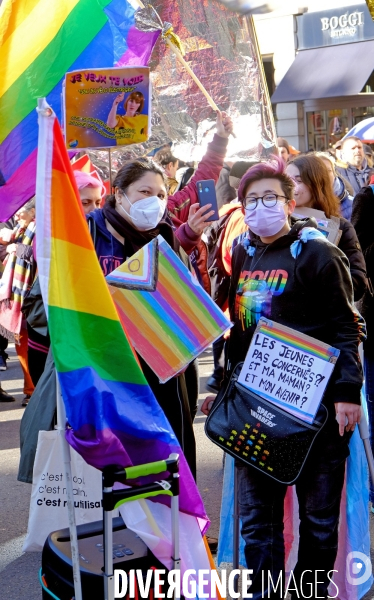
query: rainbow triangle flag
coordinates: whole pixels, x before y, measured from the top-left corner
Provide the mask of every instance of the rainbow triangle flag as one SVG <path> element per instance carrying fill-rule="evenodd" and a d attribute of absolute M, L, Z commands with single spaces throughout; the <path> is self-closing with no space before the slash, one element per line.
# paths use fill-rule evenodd
<path fill-rule="evenodd" d="M 202 501 L 180 446 L 164 414 L 147 383 L 122 327 L 95 252 L 84 215 L 58 120 L 44 99 L 39 102 L 39 121 L 40 125 L 38 153 L 36 203 L 37 225 L 37 262 L 43 299 L 47 314 L 52 349 L 66 410 L 68 425 L 66 436 L 69 443 L 88 463 L 99 469 L 112 464 L 126 466 L 146 463 L 167 458 L 172 451 L 180 454 L 181 510 L 202 520 L 204 530 L 208 522 Z"/>
<path fill-rule="evenodd" d="M 62 85 L 66 72 L 83 69 L 119 66 L 147 66 L 158 32 L 141 32 L 136 29 L 134 18 L 135 10 L 127 0 L 3 0 L 0 6 L 0 63 L 1 67 L 0 90 L 0 221 L 5 221 L 35 193 L 36 169 L 36 155 L 38 136 L 37 120 L 35 109 L 38 97 L 46 97 L 61 121 L 61 99 Z"/>

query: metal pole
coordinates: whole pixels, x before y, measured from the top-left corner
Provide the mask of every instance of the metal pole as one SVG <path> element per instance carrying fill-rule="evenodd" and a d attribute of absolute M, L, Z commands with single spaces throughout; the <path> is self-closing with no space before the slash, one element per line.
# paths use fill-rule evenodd
<path fill-rule="evenodd" d="M 112 511 L 103 510 L 103 531 L 104 553 L 104 600 L 114 600 L 114 586 L 113 563 L 113 534 Z M 112 487 L 106 487 L 102 489 L 104 493 L 109 493 L 112 491 Z"/>
<path fill-rule="evenodd" d="M 233 569 L 239 569 L 239 547 L 240 532 L 240 528 L 239 501 L 239 484 L 238 471 L 234 463 L 234 501 L 233 524 Z M 239 575 L 236 575 L 234 579 L 234 591 L 238 593 L 239 583 Z"/>
<path fill-rule="evenodd" d="M 71 549 L 71 553 L 73 572 L 75 600 L 82 600 L 82 593 L 80 573 L 79 554 L 76 523 L 75 519 L 73 490 L 72 481 L 71 464 L 70 447 L 65 437 L 66 413 L 64 403 L 62 398 L 58 376 L 56 372 L 56 391 L 57 413 L 57 430 L 62 439 L 63 459 L 65 470 L 65 482 L 67 494 L 67 502 Z"/>
<path fill-rule="evenodd" d="M 171 501 L 172 541 L 172 551 L 173 569 L 180 572 L 181 561 L 180 557 L 179 528 L 179 473 L 174 472 L 173 477 L 177 486 L 177 493 L 172 496 Z M 180 598 L 180 590 L 177 586 L 174 597 L 177 600 Z M 168 457 L 171 459 L 178 459 L 178 455 L 172 454 Z"/>
<path fill-rule="evenodd" d="M 172 539 L 173 553 L 172 557 L 173 563 L 173 569 L 180 572 L 180 563 L 181 563 L 179 555 L 179 496 L 173 496 L 171 500 L 171 508 L 172 530 Z M 180 590 L 176 589 L 174 598 L 179 600 L 180 596 Z"/>
<path fill-rule="evenodd" d="M 109 194 L 110 196 L 112 193 L 112 168 L 111 153 L 111 149 L 109 146 L 108 150 L 109 156 L 109 181 L 110 185 Z"/>

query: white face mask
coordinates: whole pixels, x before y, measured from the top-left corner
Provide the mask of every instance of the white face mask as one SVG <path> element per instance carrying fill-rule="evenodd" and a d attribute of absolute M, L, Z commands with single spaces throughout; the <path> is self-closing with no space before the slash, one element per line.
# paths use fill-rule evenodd
<path fill-rule="evenodd" d="M 132 204 L 123 190 L 122 192 L 129 202 L 131 204 L 130 213 L 125 210 L 121 203 L 117 202 L 117 206 L 128 216 L 129 216 L 135 228 L 141 231 L 147 231 L 155 228 L 163 217 L 166 209 L 166 201 L 161 199 L 156 196 L 151 196 L 137 201 Z"/>

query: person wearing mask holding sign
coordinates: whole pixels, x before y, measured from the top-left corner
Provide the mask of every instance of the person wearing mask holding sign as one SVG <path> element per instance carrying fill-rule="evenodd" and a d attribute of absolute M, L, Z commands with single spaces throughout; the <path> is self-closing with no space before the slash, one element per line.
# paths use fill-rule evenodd
<path fill-rule="evenodd" d="M 223 391 L 235 366 L 244 360 L 257 324 L 261 316 L 313 337 L 338 349 L 340 354 L 323 399 L 328 412 L 327 422 L 317 437 L 296 484 L 299 505 L 300 529 L 298 560 L 293 573 L 298 592 L 292 597 L 312 597 L 326 598 L 337 552 L 339 509 L 350 436 L 360 418 L 360 393 L 362 382 L 362 371 L 358 355 L 358 344 L 364 337 L 363 323 L 354 307 L 352 284 L 347 257 L 319 232 L 313 218 L 294 222 L 291 218 L 295 206 L 293 181 L 286 173 L 283 161 L 276 156 L 271 161 L 261 163 L 249 169 L 241 181 L 237 196 L 242 204 L 248 230 L 233 252 L 229 307 L 233 325 L 229 342 Z M 287 486 L 242 463 L 239 467 L 239 503 L 247 566 L 253 570 L 251 592 L 255 600 L 265 597 L 283 597 L 282 592 L 276 595 L 271 586 L 270 575 L 275 586 L 286 566 L 283 533 L 283 507 Z M 209 414 L 214 397 L 208 396 L 202 405 L 202 413 Z"/>
<path fill-rule="evenodd" d="M 216 134 L 194 177 L 184 189 L 172 196 L 176 203 L 188 204 L 188 219 L 175 230 L 168 212 L 168 199 L 166 177 L 163 169 L 151 159 L 146 157 L 127 162 L 118 172 L 113 181 L 113 194 L 106 197 L 104 208 L 91 212 L 88 216 L 88 221 L 95 248 L 103 273 L 107 275 L 140 249 L 159 235 L 163 237 L 185 264 L 190 264 L 188 256 L 197 244 L 213 213 L 210 204 L 200 208 L 197 202 L 197 181 L 207 175 L 215 176 L 222 166 L 227 141 L 233 127 L 231 118 L 224 113 L 217 113 Z M 190 363 L 185 373 L 162 384 L 147 364 L 139 358 L 146 379 L 170 423 L 181 445 L 192 472 L 196 473 L 195 454 L 195 443 L 192 423 L 196 410 L 198 394 L 198 383 L 195 363 Z"/>

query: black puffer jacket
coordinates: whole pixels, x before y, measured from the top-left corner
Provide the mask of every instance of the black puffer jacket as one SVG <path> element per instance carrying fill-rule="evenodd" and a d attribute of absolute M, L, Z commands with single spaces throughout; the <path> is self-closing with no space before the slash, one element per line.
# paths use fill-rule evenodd
<path fill-rule="evenodd" d="M 340 227 L 342 234 L 338 246 L 347 257 L 348 257 L 354 292 L 354 300 L 357 301 L 363 297 L 367 287 L 367 281 L 365 260 L 355 228 L 346 218 L 340 218 Z"/>
<path fill-rule="evenodd" d="M 369 354 L 374 357 L 374 297 L 373 293 L 374 275 L 374 194 L 372 188 L 369 186 L 363 188 L 356 196 L 353 203 L 352 222 L 355 228 L 364 256 L 366 263 L 367 274 L 369 281 L 369 285 L 363 297 L 360 307 L 361 312 L 367 324 L 367 339 L 365 343 L 365 355 Z"/>

